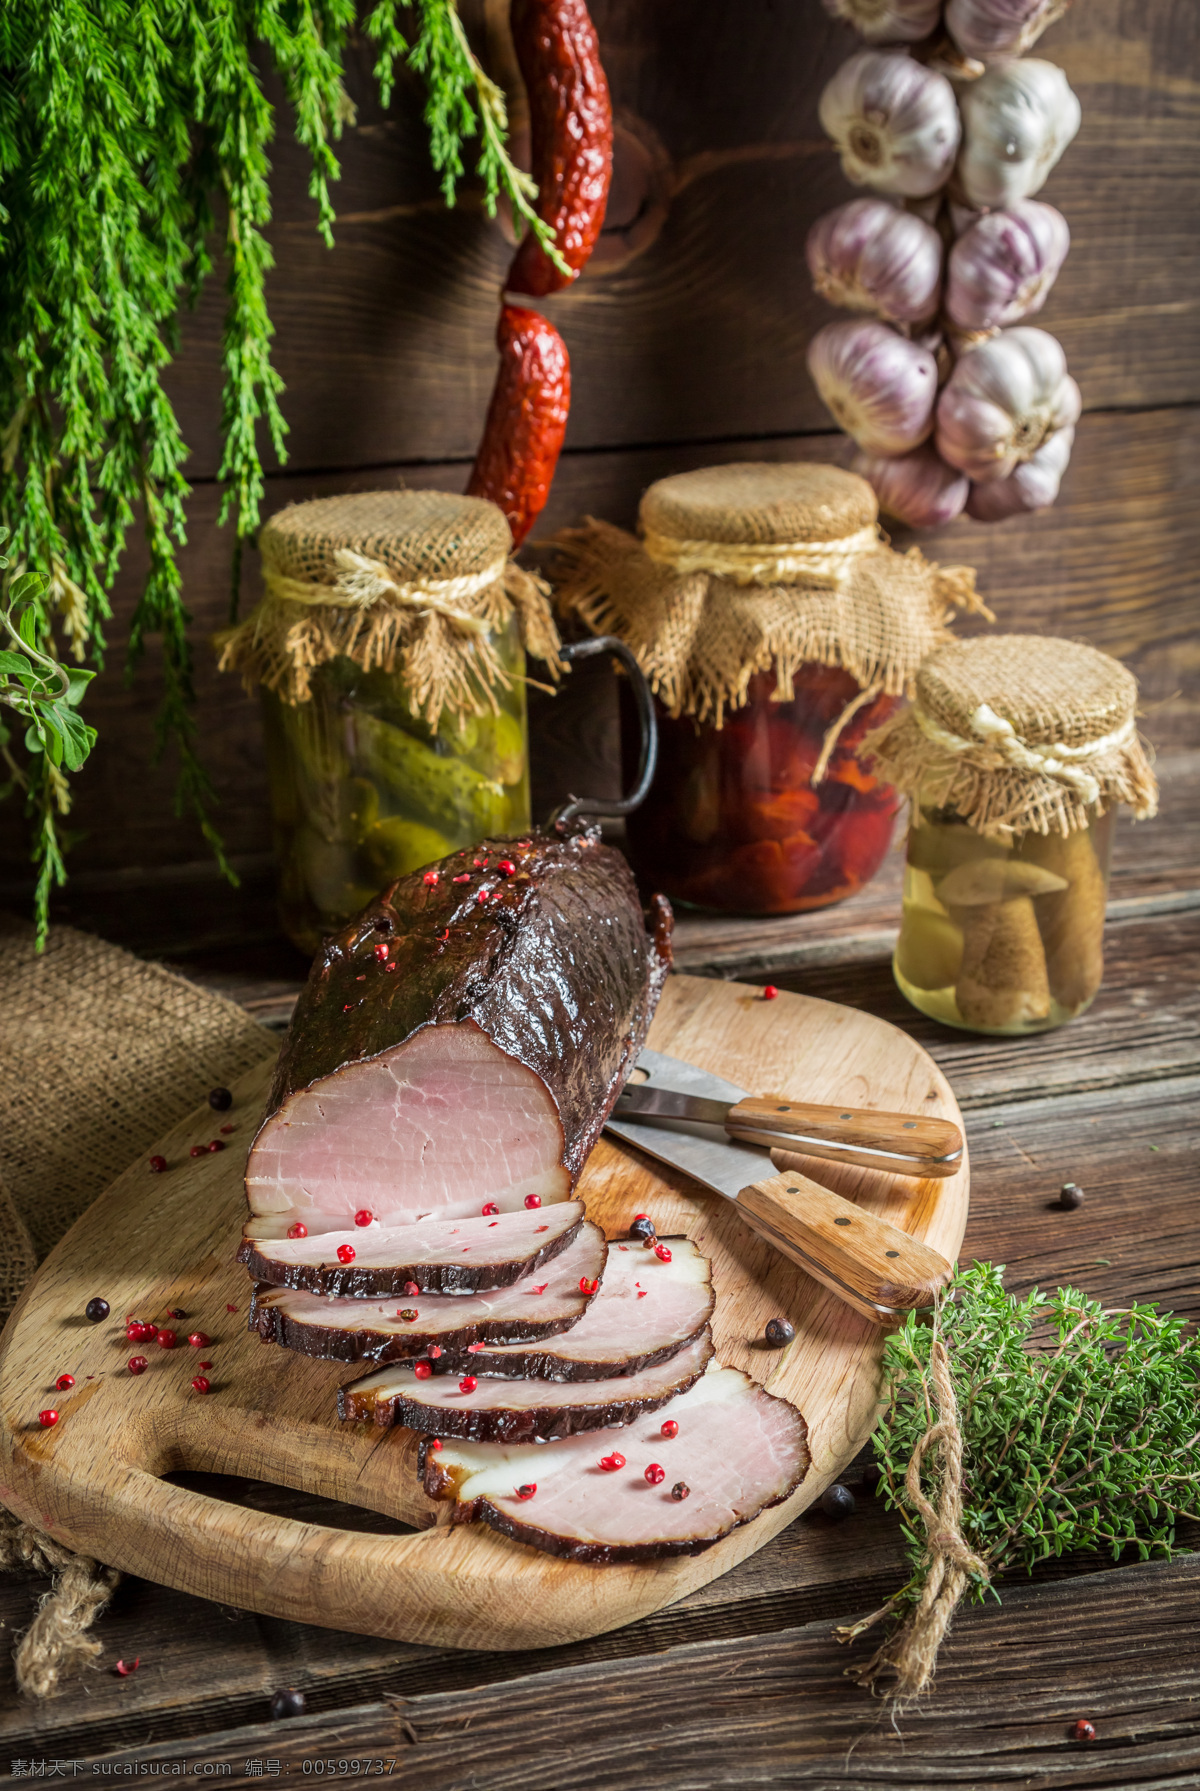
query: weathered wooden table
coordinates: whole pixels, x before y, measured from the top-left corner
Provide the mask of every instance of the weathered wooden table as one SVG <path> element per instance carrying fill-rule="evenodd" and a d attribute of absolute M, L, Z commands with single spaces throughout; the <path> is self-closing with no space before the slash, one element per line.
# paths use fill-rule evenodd
<path fill-rule="evenodd" d="M 42 1706 L 7 1696 L 0 1714 L 0 1772 L 135 1775 L 176 1770 L 233 1781 L 382 1775 L 440 1787 L 556 1791 L 565 1786 L 686 1791 L 722 1786 L 1179 1786 L 1200 1784 L 1200 1560 L 1138 1566 L 1069 1558 L 956 1619 L 931 1698 L 895 1726 L 843 1674 L 850 1655 L 832 1639 L 832 1624 L 874 1608 L 903 1578 L 897 1524 L 860 1483 L 857 1512 L 839 1525 L 809 1514 L 732 1574 L 641 1625 L 558 1650 L 488 1655 L 408 1646 L 272 1620 L 127 1579 L 99 1626 L 103 1657 Z M 873 1010 L 920 1038 L 949 1075 L 967 1117 L 973 1166 L 972 1209 L 964 1256 L 1005 1262 L 1013 1290 L 1067 1281 L 1115 1304 L 1148 1298 L 1200 1317 L 1200 1240 L 1196 1226 L 1200 1005 L 1200 820 L 1194 812 L 1195 757 L 1168 765 L 1163 819 L 1150 829 L 1121 828 L 1111 902 L 1105 986 L 1090 1015 L 1061 1032 L 1015 1043 L 953 1034 L 914 1014 L 892 987 L 888 958 L 897 905 L 898 860 L 856 903 L 800 922 L 683 923 L 678 944 L 683 968 L 764 979 Z M 232 990 L 265 1020 L 283 1023 L 296 989 L 292 965 L 225 956 L 191 966 L 197 979 Z M 190 1477 L 214 1495 L 348 1528 L 387 1529 L 387 1520 L 260 1485 Z M 24 1626 L 45 1584 L 34 1576 L 0 1576 L 0 1617 L 8 1634 Z M 267 1720 L 271 1692 L 289 1684 L 305 1691 L 308 1714 L 282 1723 Z M 1087 1189 L 1083 1208 L 1063 1213 L 1055 1197 L 1068 1178 Z M 1071 1743 L 1067 1727 L 1082 1715 L 1096 1724 L 1094 1744 Z M 129 1679 L 112 1672 L 120 1656 L 142 1662 Z"/>

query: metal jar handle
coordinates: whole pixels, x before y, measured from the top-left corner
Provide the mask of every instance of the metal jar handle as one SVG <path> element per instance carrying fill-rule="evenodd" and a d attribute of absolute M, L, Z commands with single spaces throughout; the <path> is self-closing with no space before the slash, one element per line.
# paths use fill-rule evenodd
<path fill-rule="evenodd" d="M 560 650 L 562 659 L 570 662 L 608 653 L 619 659 L 628 674 L 636 704 L 641 736 L 641 746 L 638 776 L 633 790 L 618 799 L 574 796 L 547 819 L 546 831 L 564 832 L 586 816 L 619 817 L 632 813 L 646 797 L 655 773 L 658 750 L 658 734 L 654 700 L 647 680 L 631 649 L 618 636 L 606 635 L 563 646 Z"/>

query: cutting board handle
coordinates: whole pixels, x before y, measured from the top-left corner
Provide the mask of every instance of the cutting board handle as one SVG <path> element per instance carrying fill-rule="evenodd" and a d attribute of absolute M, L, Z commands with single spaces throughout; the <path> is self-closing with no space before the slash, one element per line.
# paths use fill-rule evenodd
<path fill-rule="evenodd" d="M 287 1616 L 303 1622 L 317 1621 L 335 1627 L 380 1634 L 397 1633 L 398 1624 L 411 1625 L 413 1583 L 434 1572 L 439 1539 L 452 1540 L 448 1531 L 434 1529 L 392 1536 L 356 1532 L 305 1522 L 235 1504 L 165 1480 L 128 1462 L 108 1483 L 103 1559 L 122 1570 L 161 1580 L 168 1560 L 170 1582 L 200 1596 Z M 74 1537 L 76 1546 L 88 1546 L 85 1536 Z"/>

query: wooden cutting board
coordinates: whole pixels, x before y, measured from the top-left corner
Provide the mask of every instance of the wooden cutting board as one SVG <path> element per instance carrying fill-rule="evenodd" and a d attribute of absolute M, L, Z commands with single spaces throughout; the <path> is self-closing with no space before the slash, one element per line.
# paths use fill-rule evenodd
<path fill-rule="evenodd" d="M 239 1082 L 231 1114 L 200 1110 L 155 1146 L 171 1167 L 162 1175 L 137 1162 L 78 1221 L 32 1280 L 0 1340 L 0 1500 L 65 1543 L 119 1568 L 215 1600 L 305 1622 L 417 1642 L 478 1648 L 527 1648 L 565 1642 L 628 1624 L 725 1573 L 791 1522 L 856 1454 L 875 1422 L 881 1333 L 746 1230 L 729 1205 L 647 1158 L 602 1139 L 580 1185 L 589 1212 L 612 1236 L 638 1211 L 651 1211 L 661 1233 L 686 1232 L 712 1257 L 717 1297 L 714 1331 L 718 1356 L 799 1405 L 808 1420 L 814 1466 L 794 1496 L 698 1556 L 645 1565 L 593 1567 L 560 1562 L 479 1527 L 448 1526 L 449 1506 L 431 1507 L 417 1484 L 413 1433 L 338 1422 L 334 1396 L 354 1367 L 296 1357 L 245 1332 L 250 1286 L 234 1255 L 245 1211 L 241 1175 L 268 1081 L 265 1067 Z M 769 1003 L 745 985 L 680 976 L 669 979 L 648 1043 L 698 1064 L 755 1093 L 962 1118 L 947 1082 L 923 1050 L 898 1029 L 859 1011 L 788 993 Z M 968 1171 L 922 1182 L 814 1161 L 811 1174 L 954 1259 L 968 1216 Z M 413 1528 L 389 1538 L 305 1523 L 233 1505 L 159 1478 L 184 1468 L 243 1476 L 378 1510 Z M 174 1351 L 126 1341 L 127 1314 L 173 1326 L 181 1339 Z M 764 1347 L 764 1322 L 775 1314 L 791 1318 L 796 1340 L 781 1352 Z M 225 1152 L 191 1159 L 189 1147 L 217 1136 L 221 1121 L 235 1125 Z M 83 1315 L 92 1295 L 109 1300 L 110 1318 L 94 1326 Z M 209 1395 L 191 1390 L 201 1360 L 211 1361 Z M 50 1406 L 61 1413 L 57 1426 L 41 1428 L 37 1413 Z M 198 1351 L 185 1338 L 197 1329 L 214 1341 Z M 125 1365 L 137 1353 L 150 1359 L 136 1378 Z M 70 1391 L 54 1390 L 60 1373 L 75 1375 Z"/>

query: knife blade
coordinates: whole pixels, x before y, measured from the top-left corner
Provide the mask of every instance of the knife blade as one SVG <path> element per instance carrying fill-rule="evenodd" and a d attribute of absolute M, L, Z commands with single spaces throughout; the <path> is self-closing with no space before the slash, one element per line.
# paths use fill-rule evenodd
<path fill-rule="evenodd" d="M 907 1311 L 927 1307 L 952 1275 L 952 1265 L 923 1243 L 815 1182 L 787 1160 L 787 1152 L 773 1151 L 769 1161 L 787 1173 L 764 1177 L 764 1150 L 727 1131 L 728 1113 L 750 1099 L 743 1090 L 698 1067 L 660 1053 L 643 1050 L 637 1066 L 649 1079 L 624 1091 L 635 1096 L 677 1097 L 659 1106 L 619 1100 L 605 1130 L 677 1169 L 734 1203 L 739 1216 L 753 1230 L 866 1317 L 884 1325 L 899 1322 Z M 795 1148 L 801 1137 L 791 1132 L 776 1135 Z M 681 1110 L 678 1098 L 701 1104 Z M 871 1166 L 891 1167 L 876 1155 Z"/>

